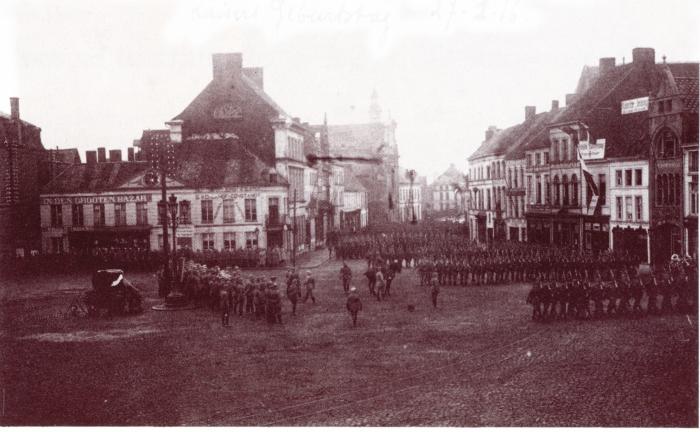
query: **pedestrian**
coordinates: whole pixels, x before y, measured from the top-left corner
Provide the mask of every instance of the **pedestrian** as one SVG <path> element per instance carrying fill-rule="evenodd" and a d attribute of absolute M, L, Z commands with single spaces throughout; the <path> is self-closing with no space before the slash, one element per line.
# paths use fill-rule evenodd
<path fill-rule="evenodd" d="M 356 327 L 358 312 L 362 310 L 362 303 L 360 298 L 355 287 L 350 287 L 348 296 L 346 304 L 346 307 L 350 314 L 352 318 L 353 323 L 353 327 Z"/>
<path fill-rule="evenodd" d="M 343 262 L 343 266 L 340 271 L 340 274 L 343 286 L 343 289 L 346 294 L 348 293 L 350 287 L 350 283 L 352 276 L 352 272 L 347 263 Z"/>
<path fill-rule="evenodd" d="M 289 278 L 287 282 L 287 291 L 286 293 L 288 298 L 292 304 L 292 315 L 295 315 L 296 311 L 297 303 L 301 295 L 301 290 L 300 283 L 298 278 Z"/>
<path fill-rule="evenodd" d="M 230 300 L 230 289 L 228 290 L 221 290 L 219 294 L 219 306 L 221 314 L 221 320 L 222 326 L 227 327 L 229 326 L 229 317 L 231 305 Z"/>
<path fill-rule="evenodd" d="M 306 289 L 305 294 L 303 301 L 304 303 L 310 298 L 315 305 L 315 297 L 313 293 L 315 286 L 315 280 L 312 276 L 310 270 L 307 270 L 306 274 L 306 278 L 304 282 L 304 285 Z"/>

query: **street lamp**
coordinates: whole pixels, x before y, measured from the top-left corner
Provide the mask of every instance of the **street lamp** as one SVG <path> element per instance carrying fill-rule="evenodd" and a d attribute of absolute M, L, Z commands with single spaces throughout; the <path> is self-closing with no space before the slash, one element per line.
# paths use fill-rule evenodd
<path fill-rule="evenodd" d="M 178 212 L 178 207 L 177 198 L 172 193 L 168 200 L 168 208 L 171 218 L 170 218 L 172 226 L 172 232 L 173 254 L 173 260 L 177 259 L 176 258 L 177 245 L 176 236 L 176 230 L 179 223 Z"/>
<path fill-rule="evenodd" d="M 415 211 L 415 208 L 413 200 L 413 187 L 414 183 L 417 173 L 414 169 L 406 170 L 406 177 L 410 180 L 409 199 L 409 203 L 411 207 L 412 213 L 412 217 L 411 224 L 416 224 L 417 222 Z"/>

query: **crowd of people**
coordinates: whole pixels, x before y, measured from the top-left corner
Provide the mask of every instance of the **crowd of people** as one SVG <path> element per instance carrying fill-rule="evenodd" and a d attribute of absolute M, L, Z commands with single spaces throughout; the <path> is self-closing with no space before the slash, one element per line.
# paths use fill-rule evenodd
<path fill-rule="evenodd" d="M 163 252 L 146 248 L 126 247 L 92 248 L 88 251 L 72 251 L 60 254 L 32 254 L 20 257 L 5 257 L 0 263 L 0 267 L 11 270 L 14 274 L 24 274 L 37 272 L 58 273 L 72 273 L 78 271 L 91 271 L 107 268 L 117 268 L 127 271 L 155 271 L 163 264 Z M 178 249 L 176 253 L 177 257 L 183 257 L 208 266 L 249 268 L 278 267 L 284 264 L 287 259 L 285 251 L 278 247 L 266 249 L 254 247 L 250 248 L 225 251 L 208 250 L 204 251 L 193 251 L 187 248 Z"/>
<path fill-rule="evenodd" d="M 246 316 L 255 320 L 264 320 L 271 324 L 282 324 L 282 294 L 276 276 L 268 278 L 260 276 L 244 275 L 238 267 L 211 267 L 191 260 L 180 260 L 184 263 L 177 272 L 176 281 L 189 301 L 200 307 L 208 307 L 212 310 L 220 312 L 222 325 L 229 326 L 231 316 Z M 316 299 L 314 292 L 316 283 L 310 271 L 307 270 L 303 279 L 296 268 L 289 268 L 286 275 L 286 296 L 291 304 L 292 314 L 296 314 L 297 304 L 301 302 L 306 303 L 309 299 L 315 305 Z M 162 296 L 167 294 L 165 274 L 161 269 L 158 273 L 159 291 Z"/>

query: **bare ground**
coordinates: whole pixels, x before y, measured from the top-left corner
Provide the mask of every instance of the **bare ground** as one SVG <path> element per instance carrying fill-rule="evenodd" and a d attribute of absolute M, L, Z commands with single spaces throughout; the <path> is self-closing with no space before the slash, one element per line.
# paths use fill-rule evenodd
<path fill-rule="evenodd" d="M 302 304 L 294 317 L 286 303 L 281 327 L 234 316 L 231 328 L 221 328 L 218 315 L 206 309 L 175 312 L 146 311 L 141 316 L 98 320 L 67 318 L 63 314 L 72 298 L 89 285 L 89 275 L 42 277 L 5 283 L 0 294 L 0 352 L 3 401 L 0 424 L 11 425 L 276 425 L 399 426 L 665 426 L 698 427 L 698 372 L 697 317 L 684 315 L 532 324 L 524 300 L 528 287 L 523 284 L 473 287 L 443 287 L 437 310 L 432 309 L 427 289 L 418 286 L 413 272 L 405 269 L 395 283 L 392 299 L 379 303 L 367 295 L 366 282 L 355 276 L 365 305 L 355 329 L 344 307 L 344 296 L 338 280 L 339 263 L 331 262 L 314 271 L 318 281 L 317 305 Z M 146 294 L 148 307 L 159 303 L 152 274 L 131 274 L 126 276 Z M 361 274 L 365 262 L 352 262 L 354 274 Z M 416 312 L 408 312 L 407 305 L 416 304 Z"/>

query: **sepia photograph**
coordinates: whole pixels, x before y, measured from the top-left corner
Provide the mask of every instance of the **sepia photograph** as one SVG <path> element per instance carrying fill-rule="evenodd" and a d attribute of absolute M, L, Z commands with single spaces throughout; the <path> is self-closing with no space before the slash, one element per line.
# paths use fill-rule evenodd
<path fill-rule="evenodd" d="M 0 0 L 0 427 L 214 427 L 698 428 L 698 165 L 700 2 L 687 0 L 87 0 Z"/>

